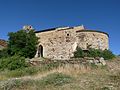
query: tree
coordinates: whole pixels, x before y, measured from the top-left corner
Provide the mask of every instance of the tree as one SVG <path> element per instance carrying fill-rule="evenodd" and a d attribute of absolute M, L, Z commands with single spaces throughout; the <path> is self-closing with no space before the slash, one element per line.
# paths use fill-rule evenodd
<path fill-rule="evenodd" d="M 17 54 L 18 55 L 23 56 L 27 58 L 33 58 L 36 52 L 38 42 L 38 38 L 36 36 L 34 32 L 34 30 L 27 31 L 25 30 L 20 30 L 18 31 L 14 33 L 15 32 L 11 32 L 7 35 L 9 36 L 8 47 L 8 54 L 10 54 L 12 56 Z"/>

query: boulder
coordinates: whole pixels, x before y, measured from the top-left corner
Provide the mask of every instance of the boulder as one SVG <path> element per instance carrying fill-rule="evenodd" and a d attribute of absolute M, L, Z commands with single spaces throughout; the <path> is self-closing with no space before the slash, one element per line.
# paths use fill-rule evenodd
<path fill-rule="evenodd" d="M 105 66 L 106 64 L 106 63 L 103 57 L 102 56 L 99 60 L 101 64 Z"/>

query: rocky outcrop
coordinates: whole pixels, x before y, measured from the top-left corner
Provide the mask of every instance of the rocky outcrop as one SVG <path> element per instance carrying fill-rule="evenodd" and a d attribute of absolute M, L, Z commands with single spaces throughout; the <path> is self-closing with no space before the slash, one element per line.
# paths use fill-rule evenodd
<path fill-rule="evenodd" d="M 88 58 L 87 61 L 88 63 L 93 64 L 99 66 L 105 66 L 106 64 L 106 62 L 103 57 L 98 58 L 100 57 L 96 58 Z"/>
<path fill-rule="evenodd" d="M 2 50 L 2 49 L 7 47 L 7 41 L 0 39 L 0 50 Z"/>

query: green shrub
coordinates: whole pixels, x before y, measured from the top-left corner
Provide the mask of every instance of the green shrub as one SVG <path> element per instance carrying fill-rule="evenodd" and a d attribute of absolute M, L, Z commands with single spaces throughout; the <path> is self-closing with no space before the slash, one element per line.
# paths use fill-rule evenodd
<path fill-rule="evenodd" d="M 0 69 L 2 69 L 5 70 L 3 69 L 13 70 L 21 68 L 27 67 L 27 65 L 25 61 L 25 59 L 26 58 L 22 57 L 16 55 L 11 57 L 6 58 L 2 58 L 0 61 Z"/>
<path fill-rule="evenodd" d="M 90 57 L 102 57 L 102 55 L 103 51 L 98 49 L 89 49 L 88 52 L 87 56 Z"/>
<path fill-rule="evenodd" d="M 116 56 L 109 50 L 103 50 L 103 51 L 99 49 L 95 49 L 91 48 L 92 49 L 87 50 L 87 52 L 83 51 L 81 48 L 77 47 L 76 51 L 74 53 L 74 57 L 77 58 L 90 57 L 102 57 L 106 60 L 112 59 Z"/>
<path fill-rule="evenodd" d="M 109 50 L 104 50 L 102 54 L 102 56 L 105 60 L 112 59 L 116 56 Z"/>
<path fill-rule="evenodd" d="M 7 47 L 6 49 L 0 50 L 0 58 L 5 58 L 9 56 L 8 53 Z"/>
<path fill-rule="evenodd" d="M 76 58 L 80 58 L 85 56 L 85 54 L 81 48 L 77 47 L 76 51 L 74 53 L 74 57 Z"/>
<path fill-rule="evenodd" d="M 6 68 L 0 68 L 5 70 L 3 71 L 2 69 L 1 71 L 2 75 L 8 78 L 11 77 L 19 77 L 24 76 L 37 74 L 39 72 L 43 72 L 51 70 L 56 68 L 61 64 L 58 62 L 50 62 L 52 63 L 43 64 L 39 66 L 30 66 L 22 68 L 22 67 L 14 70 L 10 70 Z M 2 63 L 3 63 L 3 62 L 2 61 Z M 2 67 L 3 67 L 3 66 L 2 65 Z M 4 67 L 5 67 L 5 66 L 4 65 Z"/>

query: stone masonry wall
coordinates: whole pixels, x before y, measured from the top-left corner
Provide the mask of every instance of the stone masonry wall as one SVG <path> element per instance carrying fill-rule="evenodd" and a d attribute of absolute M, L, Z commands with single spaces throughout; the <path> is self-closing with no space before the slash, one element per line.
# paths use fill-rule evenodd
<path fill-rule="evenodd" d="M 50 31 L 43 32 L 37 33 L 36 34 L 36 35 L 39 39 L 39 43 L 38 48 L 41 45 L 43 48 L 43 57 L 53 59 L 58 59 L 63 60 L 70 59 L 70 57 L 73 57 L 73 53 L 76 49 L 77 46 L 81 47 L 83 49 L 87 49 L 88 46 L 94 48 L 100 48 L 103 50 L 104 49 L 108 49 L 108 36 L 106 34 L 95 32 L 84 32 L 85 30 L 83 26 L 78 26 L 80 27 L 66 28 L 58 28 L 54 30 Z M 37 52 L 35 57 L 38 57 L 38 50 Z M 82 32 L 78 32 L 77 34 L 77 31 L 84 31 Z M 101 43 L 101 47 L 100 46 Z"/>
<path fill-rule="evenodd" d="M 78 32 L 77 34 L 77 38 L 78 46 L 81 47 L 81 48 L 86 50 L 87 49 L 92 48 L 104 50 L 109 48 L 108 41 L 109 38 L 108 37 L 106 34 L 98 32 Z"/>

